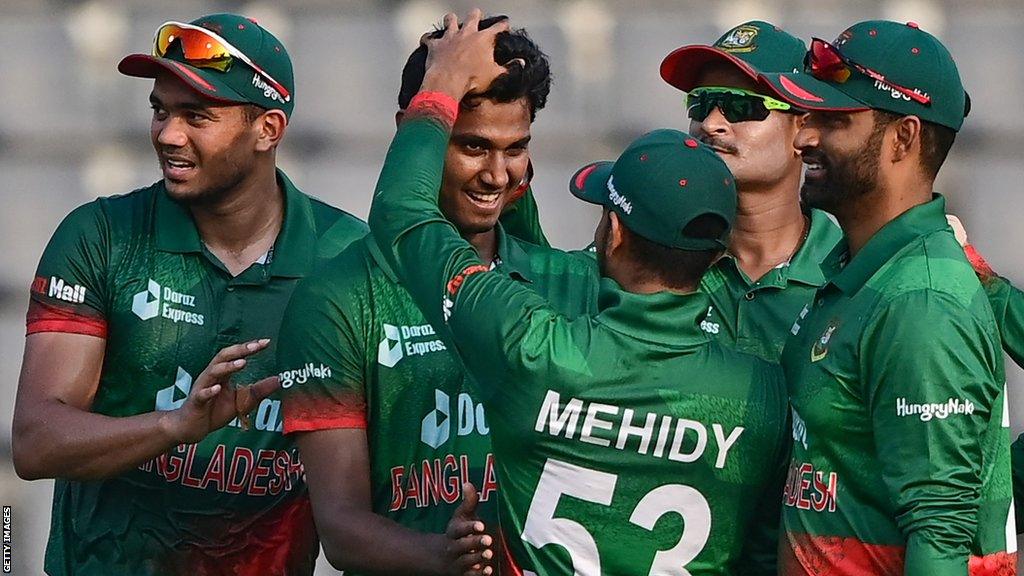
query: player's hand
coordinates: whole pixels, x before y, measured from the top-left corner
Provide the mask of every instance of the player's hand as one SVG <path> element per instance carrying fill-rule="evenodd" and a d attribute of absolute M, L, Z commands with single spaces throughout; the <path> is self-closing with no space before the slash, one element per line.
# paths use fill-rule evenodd
<path fill-rule="evenodd" d="M 965 255 L 979 277 L 984 281 L 988 278 L 996 276 L 992 268 L 976 249 L 970 243 L 965 228 L 957 216 L 946 214 L 948 225 L 953 229 L 956 240 L 964 250 Z"/>
<path fill-rule="evenodd" d="M 198 443 L 211 432 L 224 426 L 237 416 L 248 414 L 265 398 L 281 386 L 277 376 L 268 377 L 244 388 L 235 389 L 230 382 L 231 376 L 246 367 L 246 358 L 265 349 L 269 345 L 270 339 L 261 339 L 226 347 L 219 351 L 206 368 L 194 381 L 188 397 L 181 407 L 168 413 L 169 433 L 180 443 Z"/>
<path fill-rule="evenodd" d="M 508 20 L 499 22 L 484 30 L 477 29 L 483 13 L 478 9 L 472 9 L 461 26 L 454 12 L 444 15 L 444 33 L 442 37 L 431 39 L 425 36 L 421 41 L 428 49 L 424 79 L 420 90 L 444 92 L 459 102 L 467 95 L 485 92 L 496 78 L 507 72 L 506 68 L 497 64 L 494 60 L 495 36 L 509 29 Z"/>
<path fill-rule="evenodd" d="M 443 573 L 452 576 L 486 576 L 494 573 L 493 561 L 494 559 L 493 538 L 484 533 L 485 525 L 476 515 L 476 508 L 479 502 L 479 496 L 473 484 L 463 483 L 463 501 L 454 513 L 447 527 L 443 560 L 444 564 Z"/>

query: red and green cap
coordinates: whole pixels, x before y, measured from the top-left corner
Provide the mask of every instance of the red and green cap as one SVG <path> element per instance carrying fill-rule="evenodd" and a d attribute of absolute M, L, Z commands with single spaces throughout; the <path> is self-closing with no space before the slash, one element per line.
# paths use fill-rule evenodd
<path fill-rule="evenodd" d="M 712 63 L 723 63 L 734 66 L 755 81 L 760 73 L 780 73 L 797 71 L 803 69 L 803 61 L 807 48 L 802 40 L 767 22 L 755 20 L 738 25 L 724 34 L 712 45 L 690 45 L 676 49 L 663 60 L 660 70 L 662 78 L 674 87 L 687 92 L 696 87 L 696 79 L 705 66 Z"/>
<path fill-rule="evenodd" d="M 646 134 L 633 142 L 614 163 L 609 161 L 592 163 L 577 171 L 570 181 L 570 191 L 581 200 L 602 206 L 616 213 L 629 230 L 655 243 L 672 248 L 691 250 L 725 250 L 737 207 L 737 194 L 733 176 L 721 158 L 709 147 L 683 132 L 670 129 L 659 129 Z M 727 226 L 719 238 L 691 237 L 684 232 L 688 224 L 703 215 L 719 216 Z"/>
<path fill-rule="evenodd" d="M 230 103 L 249 103 L 268 109 L 281 109 L 289 118 L 294 108 L 294 80 L 291 60 L 283 44 L 272 34 L 254 20 L 235 14 L 222 13 L 204 16 L 185 24 L 167 22 L 159 28 L 156 35 L 153 54 L 131 54 L 122 59 L 117 70 L 128 76 L 152 78 L 165 71 L 172 73 L 201 95 L 215 101 Z M 209 33 L 208 38 L 197 39 L 193 34 L 197 28 L 201 35 Z M 219 39 L 228 45 L 224 49 L 217 49 Z M 203 54 L 203 50 L 212 48 L 211 54 Z"/>
<path fill-rule="evenodd" d="M 950 53 L 940 41 L 913 22 L 901 23 L 890 21 L 875 20 L 857 23 L 841 33 L 832 44 L 814 39 L 805 61 L 806 66 L 803 72 L 782 74 L 763 74 L 762 78 L 781 99 L 808 110 L 845 111 L 876 109 L 903 115 L 914 115 L 923 120 L 959 131 L 970 108 L 969 97 L 965 91 L 956 65 Z"/>

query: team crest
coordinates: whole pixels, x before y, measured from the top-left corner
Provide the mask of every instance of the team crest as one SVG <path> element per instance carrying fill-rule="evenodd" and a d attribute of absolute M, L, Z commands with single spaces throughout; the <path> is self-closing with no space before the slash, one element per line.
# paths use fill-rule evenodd
<path fill-rule="evenodd" d="M 811 362 L 813 363 L 822 360 L 828 353 L 828 345 L 833 334 L 838 326 L 838 322 L 835 320 L 831 320 L 821 336 L 813 345 L 811 351 Z"/>
<path fill-rule="evenodd" d="M 753 52 L 756 48 L 756 38 L 759 32 L 758 28 L 751 26 L 740 26 L 735 28 L 723 39 L 715 46 L 727 52 Z"/>

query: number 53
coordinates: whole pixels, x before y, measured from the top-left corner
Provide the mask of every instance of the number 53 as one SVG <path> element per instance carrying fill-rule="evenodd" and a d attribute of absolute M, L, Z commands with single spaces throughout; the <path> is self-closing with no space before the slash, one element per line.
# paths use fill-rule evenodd
<path fill-rule="evenodd" d="M 603 505 L 610 506 L 618 477 L 613 474 L 593 470 L 550 458 L 545 465 L 530 505 L 521 538 L 538 549 L 550 543 L 560 545 L 568 551 L 572 562 L 574 576 L 598 576 L 602 575 L 600 559 L 596 542 L 584 526 L 570 519 L 553 517 L 562 494 Z M 630 522 L 647 530 L 652 530 L 660 517 L 669 512 L 677 512 L 684 520 L 683 532 L 677 544 L 671 549 L 658 551 L 649 570 L 649 576 L 675 575 L 680 576 L 691 576 L 684 567 L 700 553 L 709 538 L 711 526 L 711 511 L 705 498 L 694 488 L 679 484 L 667 484 L 651 490 L 637 504 L 630 517 Z M 537 576 L 526 571 L 526 576 Z"/>

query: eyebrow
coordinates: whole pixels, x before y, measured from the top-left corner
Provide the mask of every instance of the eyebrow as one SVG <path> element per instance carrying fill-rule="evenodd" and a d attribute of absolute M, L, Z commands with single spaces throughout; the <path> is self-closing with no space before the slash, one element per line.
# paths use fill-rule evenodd
<path fill-rule="evenodd" d="M 210 113 L 211 111 L 209 108 L 201 103 L 193 101 L 187 101 L 178 104 L 173 107 L 184 110 Z M 163 107 L 168 107 L 156 95 L 151 93 L 149 99 L 151 105 Z"/>
<path fill-rule="evenodd" d="M 474 145 L 489 149 L 495 147 L 494 142 L 487 138 L 473 134 L 456 134 L 450 138 L 453 142 L 459 145 Z M 531 141 L 531 135 L 529 135 L 512 143 L 507 148 L 525 147 Z"/>

